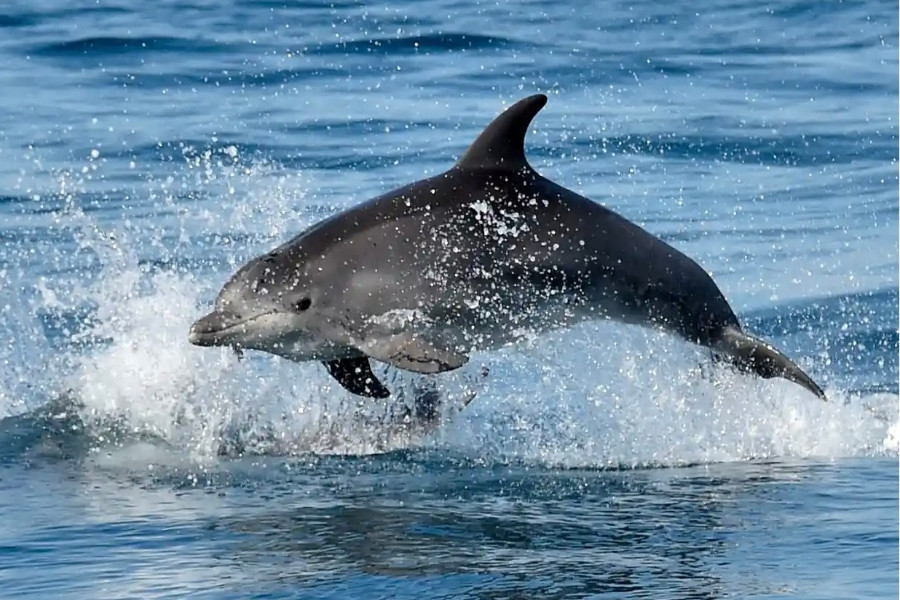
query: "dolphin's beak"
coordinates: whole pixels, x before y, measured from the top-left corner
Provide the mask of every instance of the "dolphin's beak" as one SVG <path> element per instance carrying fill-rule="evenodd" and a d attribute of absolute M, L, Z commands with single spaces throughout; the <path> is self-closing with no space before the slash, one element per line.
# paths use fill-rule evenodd
<path fill-rule="evenodd" d="M 217 346 L 228 345 L 234 336 L 234 329 L 247 322 L 241 315 L 232 312 L 215 310 L 195 322 L 190 329 L 189 338 L 190 343 L 200 346 Z"/>

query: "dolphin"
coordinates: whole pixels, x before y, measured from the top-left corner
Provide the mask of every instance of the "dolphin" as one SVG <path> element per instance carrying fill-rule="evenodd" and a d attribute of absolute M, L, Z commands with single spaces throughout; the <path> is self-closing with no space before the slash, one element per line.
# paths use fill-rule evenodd
<path fill-rule="evenodd" d="M 708 273 L 688 256 L 611 210 L 545 178 L 526 161 L 524 142 L 530 123 L 548 100 L 543 93 L 521 99 L 492 121 L 450 170 L 389 192 L 319 222 L 291 240 L 242 266 L 220 291 L 213 310 L 192 325 L 188 340 L 198 346 L 227 346 L 268 352 L 295 361 L 322 361 L 330 375 L 352 393 L 379 399 L 391 394 L 372 372 L 369 358 L 415 373 L 435 374 L 462 367 L 473 352 L 496 349 L 536 334 L 591 319 L 607 319 L 661 329 L 711 350 L 715 358 L 765 378 L 780 377 L 795 382 L 824 400 L 824 391 L 803 370 L 773 346 L 744 331 L 731 307 Z"/>

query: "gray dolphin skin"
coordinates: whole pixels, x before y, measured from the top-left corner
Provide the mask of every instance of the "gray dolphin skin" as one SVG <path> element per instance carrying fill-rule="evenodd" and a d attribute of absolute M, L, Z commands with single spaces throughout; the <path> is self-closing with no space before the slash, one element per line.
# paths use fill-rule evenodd
<path fill-rule="evenodd" d="M 590 319 L 608 319 L 662 329 L 712 350 L 715 357 L 763 378 L 781 377 L 801 385 L 824 400 L 824 391 L 797 365 L 772 346 L 743 331 L 733 311 L 713 280 L 696 262 L 622 216 L 539 175 L 525 159 L 524 142 L 530 123 L 548 100 L 541 94 L 522 99 L 492 121 L 453 167 L 444 173 L 401 187 L 320 222 L 293 239 L 241 267 L 220 292 L 213 311 L 192 325 L 189 337 L 191 344 L 261 350 L 296 361 L 321 361 L 340 384 L 354 394 L 382 398 L 391 394 L 372 372 L 369 358 L 409 371 L 430 374 L 461 368 L 472 352 L 493 350 L 535 334 Z"/>

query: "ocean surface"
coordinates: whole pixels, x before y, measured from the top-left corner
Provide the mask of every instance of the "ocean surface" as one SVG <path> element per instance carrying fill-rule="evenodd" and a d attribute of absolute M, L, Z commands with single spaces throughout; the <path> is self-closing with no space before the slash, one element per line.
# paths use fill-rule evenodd
<path fill-rule="evenodd" d="M 349 0 L 11 0 L 0 18 L 0 598 L 479 598 L 715 598 L 898 598 L 898 15 L 895 1 L 614 1 L 608 2 L 435 0 L 372 2 Z M 272 356 L 190 346 L 186 334 L 236 267 L 326 217 L 380 193 L 449 167 L 493 116 L 518 99 L 541 91 L 551 97 L 527 136 L 527 155 L 541 173 L 619 212 L 693 257 L 710 272 L 749 329 L 777 344 L 826 388 L 827 404 L 787 381 L 757 379 L 711 368 L 705 352 L 660 333 L 612 323 L 589 323 L 474 359 L 462 370 L 439 377 L 447 398 L 489 368 L 474 401 L 430 432 L 414 434 L 395 426 L 397 407 L 349 396 L 316 364 L 295 364 Z M 421 383 L 420 377 L 381 370 L 404 403 Z"/>

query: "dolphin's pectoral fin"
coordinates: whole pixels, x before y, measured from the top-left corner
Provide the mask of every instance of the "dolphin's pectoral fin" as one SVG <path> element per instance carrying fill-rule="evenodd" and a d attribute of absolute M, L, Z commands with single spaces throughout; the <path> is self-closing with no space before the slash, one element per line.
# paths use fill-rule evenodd
<path fill-rule="evenodd" d="M 400 369 L 425 374 L 434 374 L 456 369 L 464 365 L 468 360 L 468 356 L 449 350 L 439 349 L 420 337 L 409 334 L 401 334 L 390 337 L 386 340 L 366 344 L 363 349 L 371 357 Z"/>
<path fill-rule="evenodd" d="M 336 379 L 343 387 L 352 393 L 357 395 L 381 399 L 389 397 L 391 393 L 373 373 L 368 359 L 364 357 L 357 357 L 323 362 L 330 375 Z"/>

